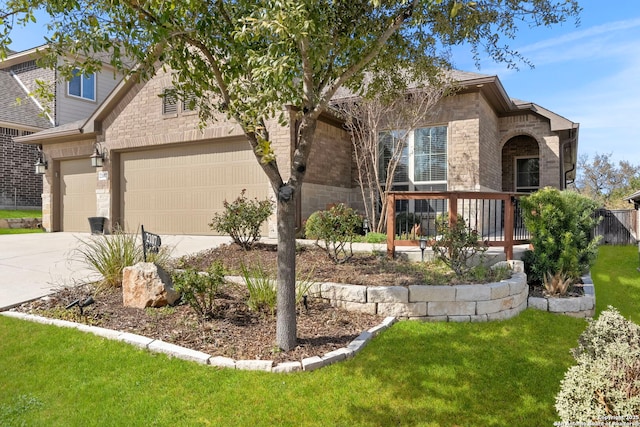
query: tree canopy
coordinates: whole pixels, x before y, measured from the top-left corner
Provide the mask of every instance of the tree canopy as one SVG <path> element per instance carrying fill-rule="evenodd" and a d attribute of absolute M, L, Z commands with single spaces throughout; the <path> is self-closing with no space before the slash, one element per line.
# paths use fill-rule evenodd
<path fill-rule="evenodd" d="M 293 293 L 295 272 L 295 236 L 294 195 L 300 190 L 314 137 L 317 120 L 339 88 L 347 87 L 359 94 L 365 73 L 371 78 L 368 91 L 400 91 L 410 82 L 425 82 L 441 68 L 449 66 L 452 46 L 468 43 L 479 61 L 484 52 L 492 59 L 515 67 L 526 60 L 508 46 L 508 40 L 515 38 L 520 26 L 548 26 L 578 17 L 580 7 L 575 0 L 163 0 L 7 0 L 0 3 L 0 54 L 6 54 L 12 27 L 34 21 L 33 10 L 44 9 L 51 16 L 48 64 L 58 68 L 61 76 L 69 78 L 75 67 L 88 74 L 98 69 L 105 60 L 130 78 L 149 80 L 161 65 L 172 71 L 175 95 L 198 109 L 203 125 L 221 111 L 240 124 L 277 197 L 278 233 L 278 345 L 286 350 L 295 345 L 295 310 Z M 298 111 L 296 144 L 288 170 L 279 170 L 266 123 L 272 119 L 287 120 L 282 111 L 286 104 Z M 57 63 L 59 56 L 67 59 L 63 64 Z"/>
<path fill-rule="evenodd" d="M 577 191 L 593 199 L 603 207 L 609 209 L 628 209 L 632 206 L 623 199 L 640 190 L 640 165 L 634 165 L 623 159 L 616 164 L 611 158 L 612 153 L 602 154 L 597 153 L 591 158 L 587 155 L 580 156 L 578 162 L 578 174 L 575 185 Z"/>

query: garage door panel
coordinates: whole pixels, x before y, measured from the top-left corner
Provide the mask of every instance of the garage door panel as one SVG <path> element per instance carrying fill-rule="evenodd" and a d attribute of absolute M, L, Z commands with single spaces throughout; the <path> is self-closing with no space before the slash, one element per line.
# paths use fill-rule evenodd
<path fill-rule="evenodd" d="M 60 181 L 61 205 L 62 231 L 75 232 L 89 232 L 89 227 L 88 218 L 96 215 L 96 173 L 94 169 L 86 158 L 80 159 L 66 160 L 60 161 Z"/>
<path fill-rule="evenodd" d="M 266 177 L 254 157 L 246 142 L 241 140 L 233 140 L 128 153 L 121 154 L 121 208 L 125 226 L 131 230 L 142 224 L 151 231 L 168 234 L 215 234 L 207 225 L 215 213 L 222 212 L 224 200 L 234 200 L 246 188 L 248 197 L 266 198 L 268 186 Z"/>

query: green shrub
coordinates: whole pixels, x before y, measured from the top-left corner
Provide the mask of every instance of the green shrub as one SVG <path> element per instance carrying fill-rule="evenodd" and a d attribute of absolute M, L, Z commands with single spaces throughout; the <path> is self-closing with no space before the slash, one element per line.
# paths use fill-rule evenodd
<path fill-rule="evenodd" d="M 601 313 L 598 319 L 590 324 L 580 338 L 578 347 L 572 351 L 578 364 L 569 369 L 561 383 L 561 389 L 556 398 L 556 410 L 564 423 L 601 423 L 601 425 L 626 425 L 635 421 L 640 414 L 640 327 L 622 317 L 616 309 L 610 307 Z"/>
<path fill-rule="evenodd" d="M 260 229 L 262 225 L 273 213 L 273 202 L 267 199 L 260 201 L 256 198 L 252 200 L 247 199 L 245 195 L 246 190 L 243 189 L 240 196 L 234 201 L 230 203 L 224 200 L 224 212 L 219 214 L 215 214 L 209 226 L 214 230 L 218 232 L 230 235 L 235 243 L 246 249 L 250 249 L 253 245 L 260 237 Z"/>
<path fill-rule="evenodd" d="M 472 229 L 466 223 L 463 217 L 459 215 L 456 222 L 450 225 L 447 217 L 443 216 L 439 217 L 436 221 L 437 238 L 433 240 L 431 246 L 435 256 L 453 270 L 458 278 L 467 275 L 473 267 L 471 260 L 478 255 L 482 255 L 488 248 L 479 240 L 477 231 Z"/>
<path fill-rule="evenodd" d="M 343 204 L 338 204 L 328 210 L 316 212 L 310 216 L 306 223 L 305 228 L 307 237 L 316 240 L 316 244 L 325 250 L 331 260 L 336 263 L 343 263 L 349 260 L 353 256 L 352 243 L 356 236 L 356 231 L 360 226 L 362 222 L 360 215 L 353 209 L 348 207 Z"/>
<path fill-rule="evenodd" d="M 260 265 L 249 268 L 241 263 L 241 273 L 247 286 L 249 293 L 249 297 L 247 304 L 250 309 L 256 311 L 267 311 L 273 316 L 275 312 L 277 301 L 277 292 L 275 280 L 271 278 L 269 273 Z"/>
<path fill-rule="evenodd" d="M 221 286 L 224 282 L 224 269 L 220 261 L 216 261 L 211 266 L 206 273 L 201 273 L 193 269 L 189 269 L 182 271 L 177 271 L 172 274 L 172 279 L 175 290 L 181 294 L 182 300 L 188 304 L 198 315 L 200 319 L 212 318 L 215 308 L 215 300 Z"/>
<path fill-rule="evenodd" d="M 374 232 L 370 232 L 363 236 L 357 236 L 354 241 L 362 242 L 371 244 L 386 243 L 387 237 L 387 235 L 383 233 Z"/>
<path fill-rule="evenodd" d="M 532 254 L 527 257 L 528 265 L 527 269 L 530 273 L 530 283 L 542 283 L 545 274 L 555 275 L 560 271 L 575 282 L 592 264 L 597 254 L 597 245 L 598 239 L 591 238 L 591 232 L 598 221 L 591 216 L 597 207 L 595 202 L 574 192 L 568 191 L 560 191 L 553 188 L 547 187 L 521 199 L 521 203 L 525 226 L 531 234 L 531 242 L 534 249 Z"/>

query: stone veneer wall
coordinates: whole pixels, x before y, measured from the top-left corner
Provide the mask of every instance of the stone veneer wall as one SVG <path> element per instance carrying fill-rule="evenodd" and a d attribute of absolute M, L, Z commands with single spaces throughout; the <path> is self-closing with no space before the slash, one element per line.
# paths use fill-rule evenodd
<path fill-rule="evenodd" d="M 494 283 L 484 284 L 444 286 L 416 285 L 406 286 L 365 286 L 331 283 L 318 284 L 312 291 L 318 297 L 329 300 L 332 305 L 343 309 L 399 318 L 430 321 L 438 321 L 473 322 L 505 319 L 513 317 L 527 308 L 528 289 L 523 261 L 507 261 L 513 270 L 511 278 Z"/>

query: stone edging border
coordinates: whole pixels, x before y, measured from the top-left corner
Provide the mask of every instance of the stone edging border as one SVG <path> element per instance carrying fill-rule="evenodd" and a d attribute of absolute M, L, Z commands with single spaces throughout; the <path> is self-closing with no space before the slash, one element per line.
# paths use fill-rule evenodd
<path fill-rule="evenodd" d="M 275 373 L 287 373 L 301 371 L 312 371 L 335 363 L 353 357 L 365 347 L 371 339 L 398 321 L 395 317 L 387 317 L 378 325 L 363 332 L 346 346 L 330 352 L 322 356 L 315 356 L 296 361 L 280 363 L 274 366 L 273 361 L 267 360 L 236 360 L 227 357 L 215 356 L 162 341 L 130 333 L 124 332 L 57 319 L 53 319 L 15 311 L 3 311 L 0 315 L 54 326 L 72 328 L 112 340 L 121 341 L 140 348 L 177 358 L 215 367 L 233 369 L 263 371 Z"/>
<path fill-rule="evenodd" d="M 587 317 L 593 317 L 595 313 L 595 288 L 590 274 L 581 277 L 583 285 L 584 296 L 566 298 L 560 297 L 546 298 L 548 297 L 528 297 L 528 306 L 532 308 L 557 314 L 561 314 L 569 316 L 582 318 Z"/>

